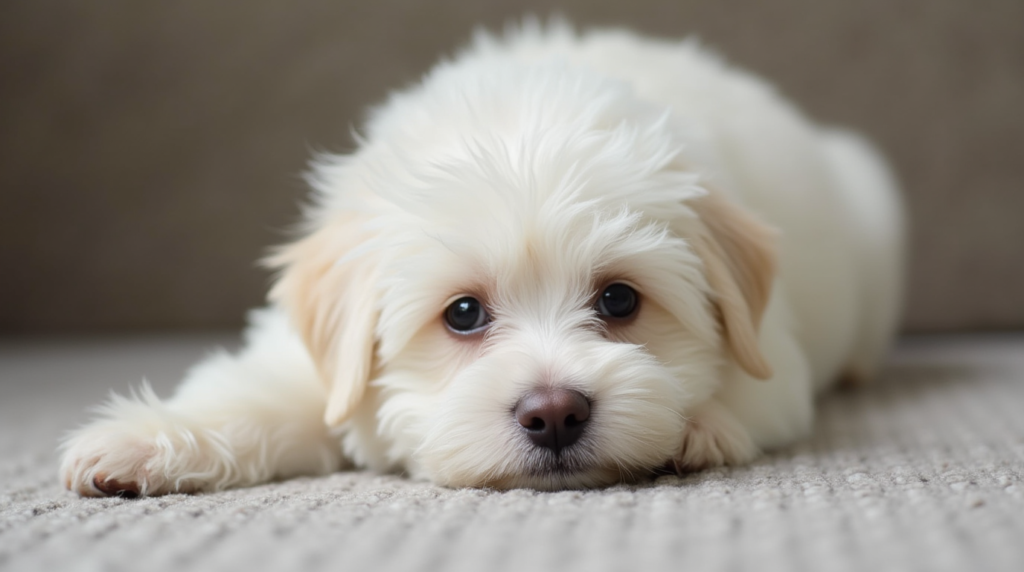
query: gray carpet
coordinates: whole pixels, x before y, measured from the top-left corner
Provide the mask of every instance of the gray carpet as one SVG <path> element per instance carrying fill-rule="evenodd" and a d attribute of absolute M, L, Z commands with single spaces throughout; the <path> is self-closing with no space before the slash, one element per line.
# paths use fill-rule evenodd
<path fill-rule="evenodd" d="M 742 468 L 715 470 L 683 478 L 664 477 L 647 484 L 581 492 L 449 490 L 392 476 L 350 473 L 198 496 L 177 495 L 137 500 L 76 498 L 57 484 L 54 444 L 61 433 L 84 420 L 83 408 L 102 400 L 109 388 L 123 390 L 146 375 L 164 396 L 184 369 L 214 343 L 234 343 L 231 337 L 192 336 L 100 341 L 0 342 L 0 571 L 324 570 L 412 570 L 540 572 L 546 570 L 783 570 L 832 571 L 859 570 L 1024 570 L 1024 336 L 913 339 L 903 343 L 879 384 L 865 390 L 835 393 L 822 400 L 815 438 Z"/>

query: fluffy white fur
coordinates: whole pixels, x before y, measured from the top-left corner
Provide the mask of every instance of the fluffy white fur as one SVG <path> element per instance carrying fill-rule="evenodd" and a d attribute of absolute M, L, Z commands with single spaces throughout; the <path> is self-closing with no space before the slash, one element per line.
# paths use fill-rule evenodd
<path fill-rule="evenodd" d="M 162 402 L 147 387 L 131 399 L 113 397 L 96 419 L 65 440 L 61 473 L 68 488 L 84 495 L 213 490 L 302 474 L 323 474 L 348 464 L 380 471 L 402 471 L 449 486 L 557 488 L 595 486 L 642 477 L 664 467 L 686 470 L 745 461 L 806 435 L 812 423 L 814 393 L 842 375 L 864 379 L 876 369 L 897 325 L 903 251 L 900 204 L 887 168 L 868 145 L 853 134 L 816 127 L 761 80 L 728 66 L 693 42 L 654 41 L 616 30 L 577 35 L 566 26 L 526 26 L 501 38 L 480 34 L 468 50 L 434 68 L 418 85 L 393 95 L 372 113 L 354 154 L 319 158 L 309 176 L 316 195 L 301 239 L 278 250 L 269 262 L 281 272 L 268 308 L 254 312 L 245 348 L 236 355 L 219 355 L 195 367 L 173 397 Z M 592 400 L 592 416 L 581 441 L 558 456 L 530 444 L 511 412 L 524 393 L 541 386 L 576 388 Z M 447 305 L 463 294 L 477 296 L 494 318 L 484 336 L 460 337 L 446 331 L 442 315 Z M 594 309 L 595 295 L 612 281 L 630 283 L 641 295 L 639 315 L 627 322 L 604 322 Z"/>

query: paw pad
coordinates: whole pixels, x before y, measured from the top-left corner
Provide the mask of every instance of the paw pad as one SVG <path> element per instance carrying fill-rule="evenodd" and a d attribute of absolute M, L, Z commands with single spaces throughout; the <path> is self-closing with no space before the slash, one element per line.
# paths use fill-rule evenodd
<path fill-rule="evenodd" d="M 137 483 L 131 482 L 121 482 L 117 480 L 102 477 L 98 475 L 93 480 L 93 485 L 95 489 L 108 496 L 116 496 L 122 498 L 133 499 L 140 496 L 140 488 Z"/>

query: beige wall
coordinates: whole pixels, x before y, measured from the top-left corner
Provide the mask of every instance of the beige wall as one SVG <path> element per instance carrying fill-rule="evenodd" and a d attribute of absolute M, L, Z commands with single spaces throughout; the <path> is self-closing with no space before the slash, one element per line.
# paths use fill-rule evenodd
<path fill-rule="evenodd" d="M 211 327 L 238 325 L 245 308 L 260 303 L 269 277 L 252 263 L 296 218 L 303 188 L 297 176 L 312 149 L 349 150 L 349 125 L 358 124 L 364 108 L 392 89 L 417 79 L 437 56 L 458 46 L 477 22 L 495 26 L 527 11 L 548 14 L 552 3 L 448 0 L 434 2 L 305 0 L 275 1 L 8 0 L 0 4 L 0 333 Z M 892 158 L 905 184 L 914 221 L 912 278 L 906 325 L 914 331 L 1024 327 L 1024 1 L 868 0 L 841 2 L 810 0 L 578 1 L 555 3 L 557 9 L 583 25 L 627 25 L 656 35 L 679 36 L 695 33 L 734 61 L 769 77 L 819 120 L 853 126 L 872 136 Z"/>

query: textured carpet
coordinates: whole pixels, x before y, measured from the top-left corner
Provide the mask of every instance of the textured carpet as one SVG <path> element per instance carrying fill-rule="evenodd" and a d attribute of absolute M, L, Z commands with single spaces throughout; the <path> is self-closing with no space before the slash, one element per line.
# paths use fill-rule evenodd
<path fill-rule="evenodd" d="M 177 495 L 139 500 L 75 498 L 57 484 L 54 445 L 60 433 L 84 420 L 83 408 L 101 401 L 109 388 L 123 390 L 146 375 L 165 396 L 185 367 L 214 343 L 234 343 L 230 337 L 175 337 L 89 342 L 1 342 L 0 353 L 0 571 L 347 570 L 541 571 L 546 570 L 835 570 L 1024 570 L 1024 336 L 916 339 L 903 342 L 880 383 L 867 389 L 835 393 L 822 400 L 815 438 L 742 468 L 714 470 L 682 478 L 666 477 L 641 485 L 580 492 L 449 490 L 392 476 L 350 472 L 200 496 Z"/>

